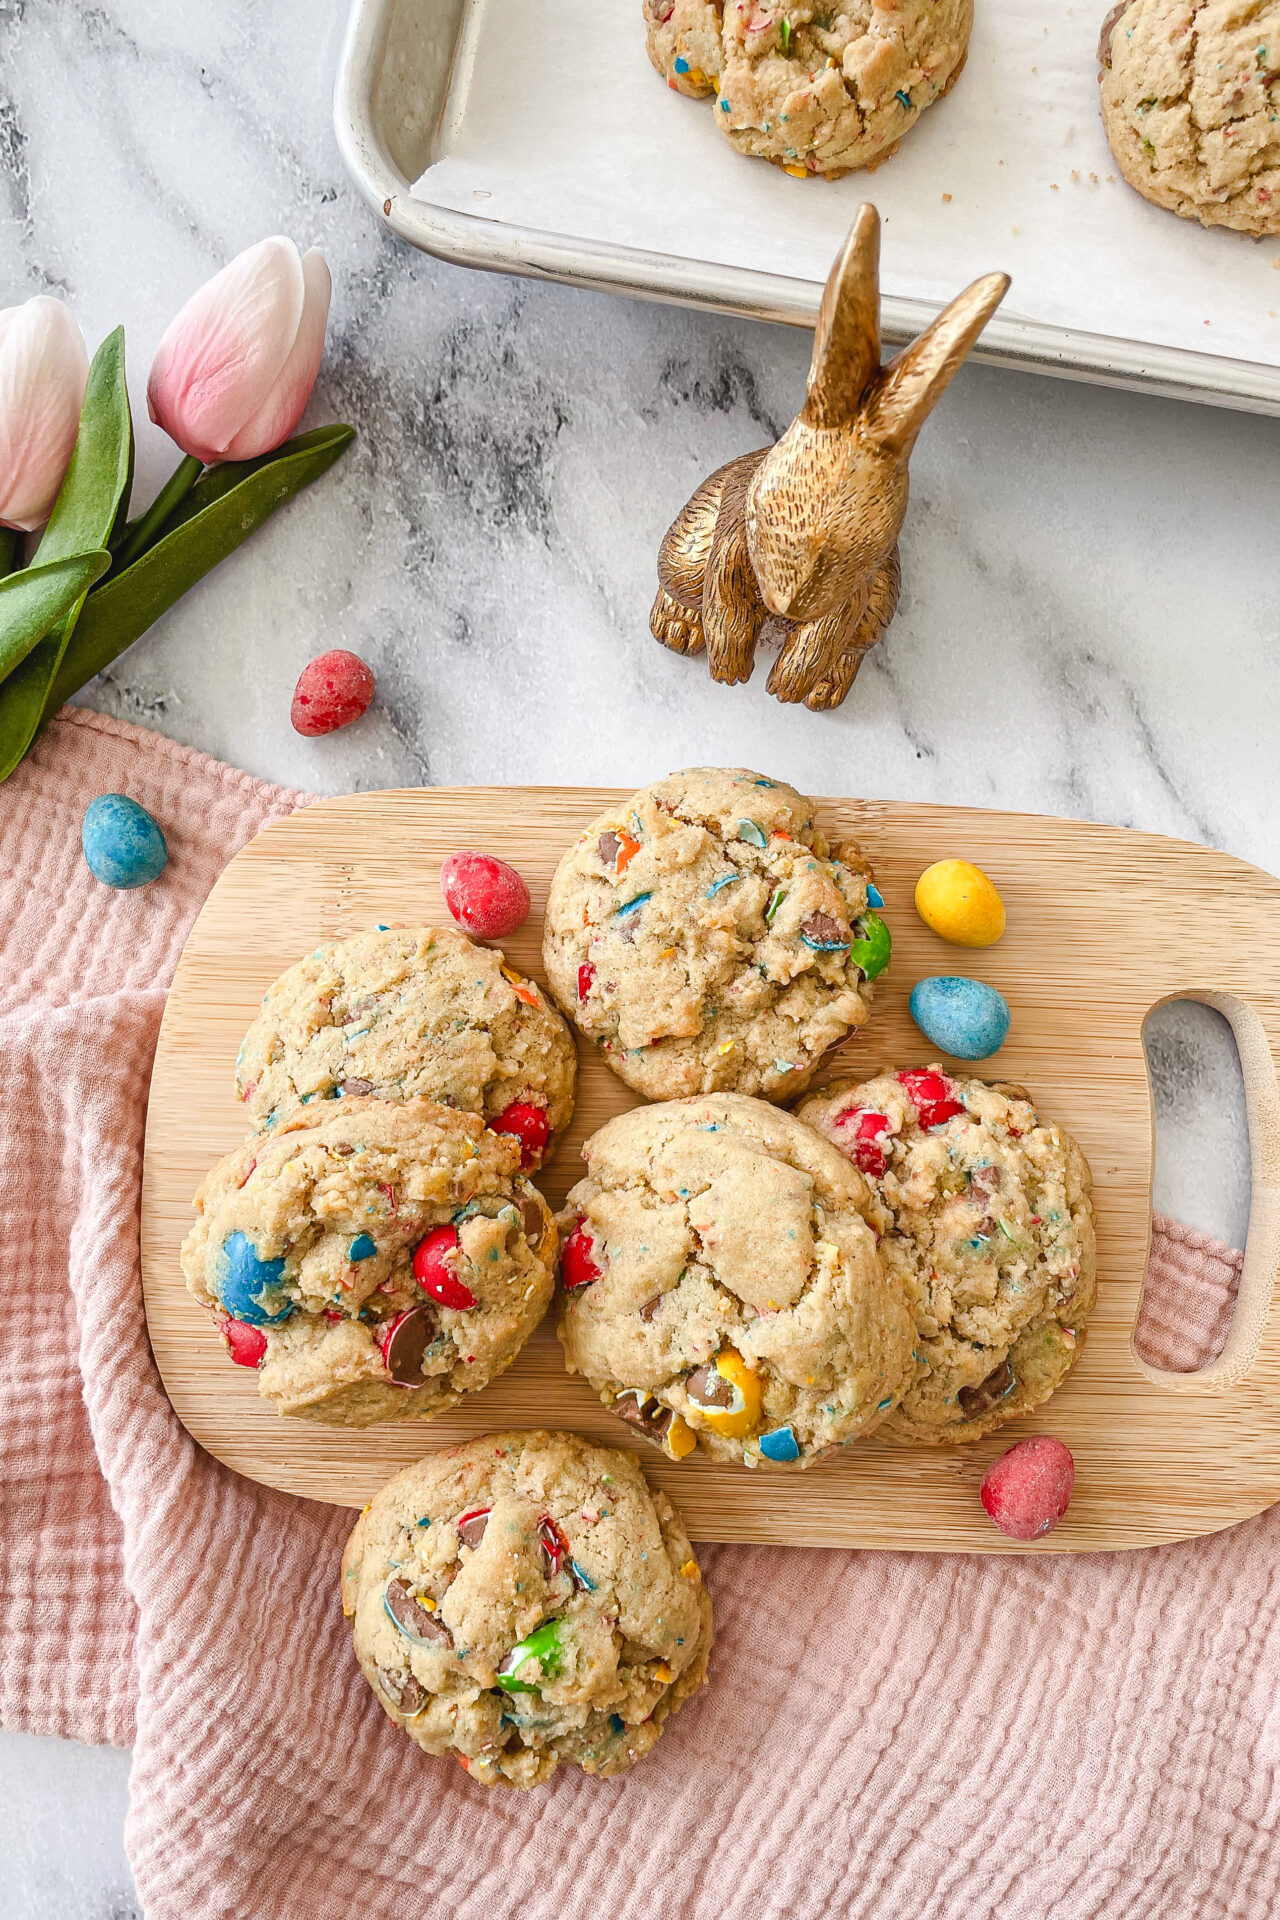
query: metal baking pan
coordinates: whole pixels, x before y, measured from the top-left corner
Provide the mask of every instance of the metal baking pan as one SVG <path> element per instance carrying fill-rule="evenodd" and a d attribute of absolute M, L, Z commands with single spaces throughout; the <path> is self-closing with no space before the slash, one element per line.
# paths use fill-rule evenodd
<path fill-rule="evenodd" d="M 874 173 L 833 182 L 792 180 L 766 164 L 741 159 L 716 135 L 708 109 L 664 90 L 644 57 L 638 0 L 568 0 L 556 16 L 562 36 L 587 36 L 572 42 L 581 64 L 565 78 L 569 39 L 548 42 L 545 15 L 519 0 L 354 0 L 335 89 L 335 131 L 346 163 L 362 192 L 392 231 L 445 260 L 812 328 L 827 262 L 862 198 L 874 196 L 884 215 L 884 334 L 891 340 L 910 338 L 967 279 L 990 267 L 1013 273 L 1014 287 L 975 356 L 991 363 L 1171 397 L 1280 415 L 1280 245 L 1201 228 L 1148 205 L 1118 180 L 1097 119 L 1094 5 L 1043 9 L 1042 0 L 981 0 L 967 71 L 951 95 L 921 119 L 897 158 Z M 681 216 L 681 191 L 692 178 L 710 195 L 695 223 Z M 1217 343 L 1215 353 L 1189 344 L 1193 331 Z"/>

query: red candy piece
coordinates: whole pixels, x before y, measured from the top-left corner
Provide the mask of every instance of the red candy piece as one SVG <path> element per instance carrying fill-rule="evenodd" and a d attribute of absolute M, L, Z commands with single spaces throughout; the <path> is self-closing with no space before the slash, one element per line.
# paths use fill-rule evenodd
<path fill-rule="evenodd" d="M 446 858 L 440 869 L 441 891 L 450 913 L 466 931 L 482 939 L 501 939 L 520 927 L 529 915 L 531 902 L 526 883 L 513 867 L 495 857 L 473 851 L 461 851 Z"/>
<path fill-rule="evenodd" d="M 836 1126 L 852 1130 L 853 1138 L 850 1144 L 841 1148 L 847 1157 L 851 1154 L 860 1171 L 877 1178 L 884 1173 L 887 1162 L 885 1151 L 879 1143 L 881 1137 L 888 1131 L 889 1121 L 886 1115 L 866 1109 L 850 1108 L 836 1118 Z"/>
<path fill-rule="evenodd" d="M 509 1105 L 488 1124 L 494 1132 L 516 1136 L 521 1145 L 521 1169 L 528 1169 L 536 1165 L 547 1145 L 550 1135 L 550 1127 L 546 1109 L 532 1102 L 516 1101 Z"/>
<path fill-rule="evenodd" d="M 954 1085 L 942 1074 L 932 1070 L 911 1070 L 898 1073 L 897 1078 L 906 1090 L 918 1113 L 921 1125 L 927 1130 L 943 1124 L 950 1119 L 965 1112 L 963 1104 L 954 1097 Z"/>
<path fill-rule="evenodd" d="M 545 1569 L 548 1578 L 554 1578 L 559 1572 L 564 1561 L 569 1555 L 569 1542 L 552 1515 L 542 1514 L 538 1522 L 538 1536 Z"/>
<path fill-rule="evenodd" d="M 412 1270 L 417 1283 L 429 1297 L 446 1307 L 459 1310 L 471 1309 L 476 1305 L 476 1297 L 458 1278 L 450 1263 L 450 1257 L 459 1246 L 459 1235 L 453 1226 L 440 1226 L 429 1233 L 416 1245 L 412 1258 Z"/>
<path fill-rule="evenodd" d="M 261 1328 L 227 1317 L 222 1320 L 220 1330 L 231 1358 L 236 1365 L 256 1368 L 267 1352 L 267 1336 Z"/>
<path fill-rule="evenodd" d="M 334 649 L 314 658 L 303 670 L 295 686 L 290 715 L 293 728 L 301 735 L 311 737 L 324 735 L 349 725 L 365 713 L 372 701 L 375 689 L 374 675 L 366 663 L 355 654 L 343 649 Z"/>
<path fill-rule="evenodd" d="M 599 1278 L 602 1270 L 593 1257 L 594 1243 L 580 1220 L 565 1241 L 561 1251 L 561 1281 L 567 1292 L 589 1285 Z"/>
<path fill-rule="evenodd" d="M 980 1486 L 983 1508 L 999 1529 L 1011 1538 L 1030 1540 L 1045 1536 L 1066 1513 L 1074 1487 L 1074 1461 L 1068 1448 L 1055 1437 L 1040 1435 L 1020 1441 L 990 1465 Z"/>
<path fill-rule="evenodd" d="M 577 993 L 579 1002 L 583 1002 L 588 996 L 592 984 L 596 976 L 595 966 L 588 961 L 579 966 L 577 976 Z"/>

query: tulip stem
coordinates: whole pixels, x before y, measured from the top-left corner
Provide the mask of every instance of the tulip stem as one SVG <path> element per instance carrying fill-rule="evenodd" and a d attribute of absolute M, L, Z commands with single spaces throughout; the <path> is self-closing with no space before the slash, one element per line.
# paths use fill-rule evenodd
<path fill-rule="evenodd" d="M 186 455 L 142 516 L 127 528 L 123 539 L 113 556 L 112 575 L 117 576 L 150 545 L 188 494 L 204 469 L 204 463 L 192 456 Z"/>
<path fill-rule="evenodd" d="M 24 548 L 24 537 L 21 532 L 0 526 L 0 578 L 6 577 L 21 567 Z"/>

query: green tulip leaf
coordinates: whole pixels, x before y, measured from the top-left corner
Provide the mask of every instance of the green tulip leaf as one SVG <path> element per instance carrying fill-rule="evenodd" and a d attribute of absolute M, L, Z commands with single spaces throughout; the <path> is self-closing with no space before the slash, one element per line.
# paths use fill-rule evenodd
<path fill-rule="evenodd" d="M 227 464 L 208 470 L 188 493 L 163 536 L 120 573 L 114 573 L 90 595 L 44 703 L 44 719 L 122 653 L 175 602 L 289 500 L 323 474 L 338 459 L 355 435 L 350 425 L 335 424 L 295 437 L 273 454 L 254 461 Z M 0 752 L 0 780 L 11 770 L 11 763 Z M 3 731 L 3 706 L 0 702 L 0 736 Z"/>
<path fill-rule="evenodd" d="M 0 579 L 0 679 L 12 673 L 43 638 L 64 621 L 69 612 L 110 565 L 110 554 L 101 550 L 29 567 Z"/>
<path fill-rule="evenodd" d="M 91 362 L 75 448 L 31 568 L 7 577 L 6 587 L 51 565 L 78 558 L 98 562 L 127 506 L 133 461 L 133 432 L 126 386 L 123 329 L 117 328 L 100 346 Z M 24 756 L 42 722 L 49 694 L 68 647 L 89 586 L 106 570 L 97 563 L 89 579 L 58 620 L 27 647 L 20 627 L 11 634 L 4 615 L 10 599 L 0 602 L 0 753 L 0 780 L 7 778 Z"/>

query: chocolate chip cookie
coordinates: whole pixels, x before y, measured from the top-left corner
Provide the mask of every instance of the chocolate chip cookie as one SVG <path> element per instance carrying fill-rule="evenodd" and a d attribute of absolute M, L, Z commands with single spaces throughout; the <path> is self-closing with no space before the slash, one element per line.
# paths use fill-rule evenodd
<path fill-rule="evenodd" d="M 559 1003 L 625 1082 L 649 1098 L 662 1100 L 722 1089 L 786 1100 L 803 1090 L 822 1054 L 869 1018 L 872 980 L 889 964 L 890 934 L 869 898 L 870 869 L 855 845 L 832 849 L 815 821 L 813 804 L 792 787 L 743 769 L 699 768 L 671 775 L 600 815 L 561 859 L 548 897 L 543 952 L 548 980 Z"/>
<path fill-rule="evenodd" d="M 1219 225 L 1257 236 L 1280 235 L 1280 0 L 1124 0 L 1106 17 L 1099 48 L 1102 118 L 1117 164 L 1128 183 L 1153 203 L 1207 226 Z"/>
<path fill-rule="evenodd" d="M 565 1202 L 560 1335 L 570 1371 L 583 1373 L 610 1409 L 677 1460 L 700 1445 L 717 1461 L 803 1465 L 877 1428 L 915 1377 L 912 1319 L 901 1278 L 886 1274 L 876 1251 L 875 1225 L 886 1219 L 866 1181 L 824 1140 L 789 1114 L 743 1096 L 719 1095 L 635 1109 L 608 1122 L 582 1149 L 590 1171 Z"/>
<path fill-rule="evenodd" d="M 296 1108 L 359 1094 L 391 1099 L 425 1097 L 481 1116 L 492 1127 L 520 1138 L 526 1171 L 537 1166 L 572 1115 L 576 1057 L 572 1035 L 536 984 L 509 967 L 501 952 L 475 944 L 457 931 L 379 928 L 322 946 L 288 970 L 269 988 L 238 1055 L 235 1086 L 257 1128 L 272 1127 Z"/>
<path fill-rule="evenodd" d="M 796 1116 L 833 1142 L 873 1185 L 891 1218 L 879 1248 L 885 1269 L 907 1292 L 917 1321 L 917 1356 L 926 1370 L 885 1424 L 882 1437 L 918 1443 L 956 1443 L 979 1438 L 1047 1400 L 1079 1356 L 1096 1289 L 1095 1246 L 1089 1167 L 1077 1143 L 1059 1127 L 1041 1121 L 1025 1088 L 950 1077 L 937 1066 L 835 1084 L 802 1103 Z"/>
<path fill-rule="evenodd" d="M 679 1515 L 664 1492 L 649 1489 L 635 1458 L 566 1433 L 502 1431 L 429 1456 L 398 1473 L 366 1507 L 348 1541 L 342 1564 L 342 1596 L 360 1666 L 390 1718 L 429 1754 L 454 1754 L 472 1778 L 486 1785 L 529 1788 L 548 1780 L 562 1760 L 598 1776 L 624 1772 L 656 1744 L 668 1719 L 705 1681 L 712 1638 L 712 1607 Z"/>
<path fill-rule="evenodd" d="M 298 1108 L 272 1132 L 254 1136 L 215 1165 L 196 1195 L 197 1223 L 183 1243 L 180 1262 L 192 1295 L 217 1314 L 232 1360 L 257 1368 L 259 1390 L 280 1412 L 349 1427 L 408 1417 L 429 1418 L 485 1385 L 513 1361 L 547 1308 L 553 1291 L 557 1236 L 550 1210 L 519 1170 L 519 1145 L 512 1137 L 486 1130 L 480 1118 L 416 1098 L 395 1102 L 354 1096 L 316 1109 Z"/>

